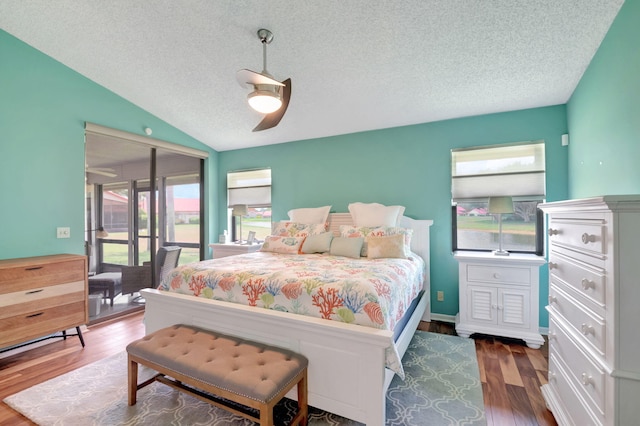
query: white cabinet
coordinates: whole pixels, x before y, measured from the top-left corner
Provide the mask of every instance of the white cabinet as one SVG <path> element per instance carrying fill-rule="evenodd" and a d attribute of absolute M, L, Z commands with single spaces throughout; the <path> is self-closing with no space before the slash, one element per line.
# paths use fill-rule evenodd
<path fill-rule="evenodd" d="M 254 252 L 259 251 L 263 244 L 238 244 L 230 243 L 228 244 L 208 244 L 212 249 L 212 255 L 213 259 L 221 258 L 229 256 L 250 253 Z"/>
<path fill-rule="evenodd" d="M 640 417 L 640 252 L 640 195 L 611 196 L 547 203 L 540 206 L 548 215 L 549 279 L 549 383 L 541 387 L 546 403 L 560 425 L 626 425 L 637 424 Z"/>
<path fill-rule="evenodd" d="M 474 333 L 488 334 L 523 339 L 529 347 L 538 348 L 545 342 L 538 330 L 539 267 L 546 262 L 542 257 L 531 255 L 513 253 L 509 256 L 496 256 L 491 253 L 479 252 L 456 252 L 454 256 L 459 263 L 459 312 L 456 318 L 456 333 L 465 338 Z"/>

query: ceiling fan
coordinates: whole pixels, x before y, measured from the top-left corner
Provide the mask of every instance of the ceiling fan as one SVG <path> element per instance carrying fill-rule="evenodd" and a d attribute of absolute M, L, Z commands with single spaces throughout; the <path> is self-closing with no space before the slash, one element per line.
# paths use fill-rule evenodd
<path fill-rule="evenodd" d="M 268 129 L 274 127 L 280 122 L 286 111 L 289 103 L 291 92 L 291 80 L 290 78 L 280 82 L 274 79 L 272 75 L 267 71 L 267 56 L 266 52 L 267 46 L 273 40 L 273 36 L 272 32 L 266 29 L 260 29 L 257 33 L 258 37 L 262 44 L 263 48 L 263 68 L 262 72 L 257 72 L 246 69 L 239 70 L 236 76 L 238 81 L 243 87 L 247 84 L 252 85 L 254 90 L 248 96 L 248 102 L 252 108 L 261 113 L 266 114 L 262 121 L 253 129 L 254 132 Z"/>

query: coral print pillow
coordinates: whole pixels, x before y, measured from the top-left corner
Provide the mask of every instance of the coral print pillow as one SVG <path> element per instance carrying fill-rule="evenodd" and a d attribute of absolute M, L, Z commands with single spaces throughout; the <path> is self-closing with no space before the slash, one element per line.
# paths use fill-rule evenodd
<path fill-rule="evenodd" d="M 286 254 L 298 254 L 302 243 L 304 241 L 304 237 L 287 237 L 271 236 L 267 236 L 260 251 L 277 253 Z"/>
<path fill-rule="evenodd" d="M 311 235 L 317 235 L 326 232 L 326 223 L 312 224 L 305 224 L 296 222 L 284 221 L 272 223 L 272 236 L 291 237 L 305 237 Z"/>

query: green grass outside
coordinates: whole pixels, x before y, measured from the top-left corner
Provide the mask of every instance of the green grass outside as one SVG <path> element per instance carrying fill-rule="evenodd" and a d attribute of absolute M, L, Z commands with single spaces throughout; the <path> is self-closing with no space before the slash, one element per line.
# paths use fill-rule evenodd
<path fill-rule="evenodd" d="M 497 232 L 499 224 L 497 219 L 494 220 L 492 216 L 458 216 L 458 230 L 471 230 L 478 231 Z M 506 220 L 503 219 L 502 225 L 503 233 L 522 234 L 528 234 L 535 235 L 535 222 L 529 222 Z"/>

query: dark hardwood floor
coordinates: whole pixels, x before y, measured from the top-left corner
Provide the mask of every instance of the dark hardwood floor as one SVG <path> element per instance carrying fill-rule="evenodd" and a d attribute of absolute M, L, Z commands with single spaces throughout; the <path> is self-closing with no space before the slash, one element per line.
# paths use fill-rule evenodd
<path fill-rule="evenodd" d="M 487 426 L 530 425 L 556 425 L 554 418 L 546 408 L 539 387 L 547 381 L 547 345 L 538 350 L 532 350 L 521 342 L 487 336 L 474 336 L 484 397 Z M 11 355 L 0 356 L 0 400 L 10 395 L 39 383 L 122 351 L 129 342 L 145 335 L 142 320 L 142 313 L 136 313 L 120 319 L 92 325 L 84 334 L 86 346 L 83 350 L 76 336 Z M 30 421 L 0 402 L 0 425 L 32 425 Z M 422 323 L 419 328 L 428 331 L 447 334 L 456 334 L 453 324 L 439 322 Z"/>

